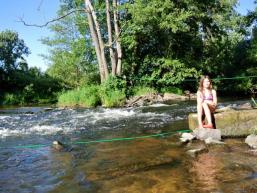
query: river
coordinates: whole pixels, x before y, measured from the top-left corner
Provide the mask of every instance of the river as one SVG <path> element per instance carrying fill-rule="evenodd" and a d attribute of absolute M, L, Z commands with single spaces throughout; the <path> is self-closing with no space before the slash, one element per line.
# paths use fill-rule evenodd
<path fill-rule="evenodd" d="M 0 108 L 0 192 L 8 193 L 47 192 L 61 193 L 104 192 L 120 193 L 127 192 L 155 192 L 161 193 L 184 192 L 195 192 L 199 193 L 210 192 L 257 192 L 257 156 L 249 153 L 249 149 L 242 139 L 224 139 L 225 145 L 216 145 L 208 147 L 208 152 L 201 154 L 194 158 L 188 154 L 187 150 L 196 148 L 205 144 L 198 141 L 187 144 L 181 144 L 177 131 L 188 129 L 187 117 L 189 113 L 196 111 L 195 101 L 187 101 L 183 102 L 173 102 L 166 104 L 155 104 L 147 107 L 127 108 L 103 108 L 87 109 L 83 108 L 73 109 L 67 109 L 40 107 Z M 150 136 L 145 138 L 97 143 L 96 140 L 120 138 L 128 138 Z M 58 151 L 52 147 L 52 142 L 56 140 L 60 141 L 68 146 L 64 150 Z M 220 102 L 219 107 L 238 105 L 246 101 Z M 170 134 L 151 137 L 152 135 L 170 132 Z"/>

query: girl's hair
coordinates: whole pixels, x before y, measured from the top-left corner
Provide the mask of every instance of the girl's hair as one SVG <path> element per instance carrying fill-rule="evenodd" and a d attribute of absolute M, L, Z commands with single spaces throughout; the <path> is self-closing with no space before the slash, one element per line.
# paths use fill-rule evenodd
<path fill-rule="evenodd" d="M 198 89 L 201 93 L 203 90 L 203 83 L 205 79 L 208 79 L 210 82 L 210 87 L 208 88 L 212 89 L 212 82 L 209 76 L 207 75 L 203 75 L 205 76 L 202 76 L 199 82 L 199 88 Z"/>

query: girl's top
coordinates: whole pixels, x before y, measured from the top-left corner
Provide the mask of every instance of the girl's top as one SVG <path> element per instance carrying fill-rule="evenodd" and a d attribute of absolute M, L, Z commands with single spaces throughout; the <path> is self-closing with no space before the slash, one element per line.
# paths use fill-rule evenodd
<path fill-rule="evenodd" d="M 210 94 L 207 96 L 205 96 L 205 95 L 202 91 L 202 96 L 203 98 L 201 99 L 205 100 L 209 100 L 213 101 L 213 95 L 211 91 Z"/>

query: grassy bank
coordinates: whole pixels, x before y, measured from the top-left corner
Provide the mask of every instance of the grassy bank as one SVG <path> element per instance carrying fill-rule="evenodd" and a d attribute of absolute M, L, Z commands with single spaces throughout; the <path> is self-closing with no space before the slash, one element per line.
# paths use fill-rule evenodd
<path fill-rule="evenodd" d="M 58 106 L 81 107 L 95 107 L 101 105 L 107 107 L 120 107 L 124 106 L 126 99 L 135 96 L 139 96 L 151 94 L 156 94 L 159 92 L 155 89 L 150 87 L 137 86 L 132 88 L 130 88 L 130 91 L 116 85 L 115 86 L 107 84 L 97 85 L 84 86 L 84 87 L 68 91 L 61 93 L 58 99 Z M 182 94 L 182 90 L 177 88 L 167 88 L 162 90 L 163 92 L 170 93 Z M 129 92 L 129 95 L 124 94 Z"/>
<path fill-rule="evenodd" d="M 58 99 L 58 106 L 69 106 L 73 107 L 77 106 L 84 107 L 95 107 L 99 105 L 102 105 L 106 107 L 117 107 L 122 106 L 125 102 L 126 97 L 125 94 L 124 90 L 118 90 L 116 89 L 110 90 L 103 86 L 93 85 L 89 86 L 85 86 L 81 88 L 65 92 L 60 95 Z"/>

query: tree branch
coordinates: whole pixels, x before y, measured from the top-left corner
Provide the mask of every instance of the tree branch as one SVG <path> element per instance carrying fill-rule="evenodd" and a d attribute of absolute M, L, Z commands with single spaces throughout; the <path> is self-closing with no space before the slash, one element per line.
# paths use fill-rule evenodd
<path fill-rule="evenodd" d="M 88 12 L 84 9 L 75 9 L 77 10 L 73 10 L 67 13 L 66 14 L 59 17 L 58 17 L 46 22 L 46 23 L 41 25 L 35 24 L 29 24 L 24 21 L 22 17 L 19 17 L 19 20 L 16 22 L 20 22 L 22 23 L 26 26 L 40 27 L 42 27 L 40 28 L 45 27 L 51 23 L 55 22 L 64 18 L 70 15 L 75 12 L 79 11 Z"/>

